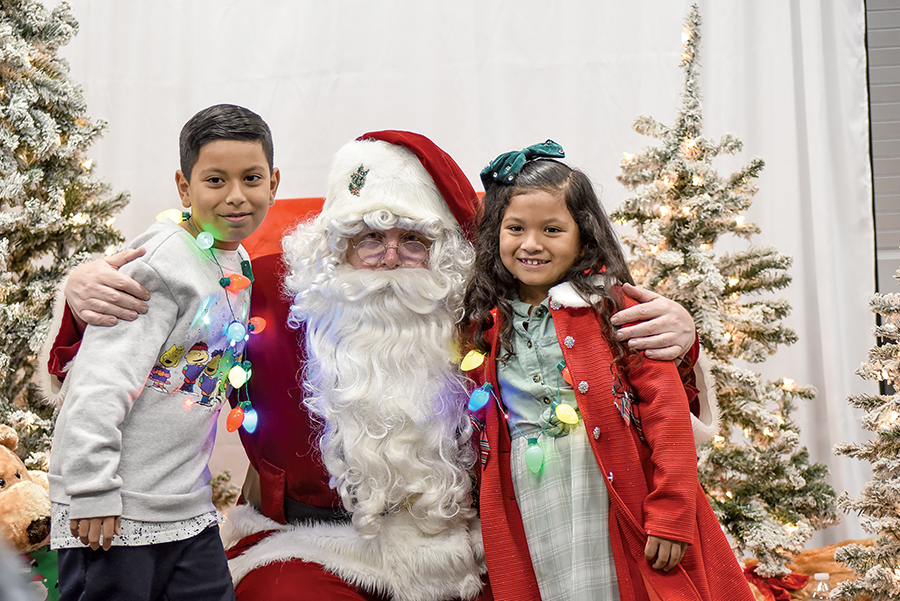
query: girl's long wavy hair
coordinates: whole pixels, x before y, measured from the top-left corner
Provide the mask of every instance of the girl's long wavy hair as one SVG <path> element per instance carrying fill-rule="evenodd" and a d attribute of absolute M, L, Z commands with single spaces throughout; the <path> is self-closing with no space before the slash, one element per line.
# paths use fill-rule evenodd
<path fill-rule="evenodd" d="M 502 263 L 499 243 L 502 219 L 513 197 L 530 192 L 541 191 L 563 199 L 578 228 L 581 250 L 579 256 L 560 280 L 570 282 L 579 295 L 593 306 L 600 316 L 603 334 L 610 344 L 617 363 L 631 351 L 616 340 L 610 317 L 624 305 L 624 300 L 613 288 L 614 284 L 633 283 L 622 249 L 611 223 L 588 176 L 580 171 L 554 159 L 540 159 L 526 162 L 512 185 L 488 183 L 479 214 L 477 231 L 475 269 L 465 294 L 463 317 L 457 326 L 461 336 L 469 340 L 474 348 L 484 353 L 491 351 L 485 333 L 495 325 L 491 310 L 496 307 L 503 321 L 499 334 L 500 358 L 506 360 L 513 355 L 512 307 L 508 299 L 517 294 L 519 283 Z"/>

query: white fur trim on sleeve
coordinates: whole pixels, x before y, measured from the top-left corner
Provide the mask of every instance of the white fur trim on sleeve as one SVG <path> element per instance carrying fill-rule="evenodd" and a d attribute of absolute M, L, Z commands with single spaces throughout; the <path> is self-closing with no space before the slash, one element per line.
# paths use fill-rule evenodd
<path fill-rule="evenodd" d="M 692 415 L 692 426 L 696 446 L 712 441 L 719 432 L 720 424 L 720 415 L 717 400 L 717 391 L 714 378 L 711 369 L 711 364 L 705 352 L 701 349 L 697 361 L 694 366 L 697 387 L 699 391 L 700 413 L 699 417 Z"/>
<path fill-rule="evenodd" d="M 48 333 L 41 348 L 36 369 L 38 373 L 38 383 L 42 392 L 50 403 L 56 406 L 61 406 L 67 390 L 66 380 L 61 382 L 57 377 L 50 374 L 48 370 L 48 360 L 55 340 L 59 332 L 66 302 L 63 292 L 67 278 L 60 282 L 55 296 L 51 321 Z M 69 365 L 64 367 L 68 372 Z"/>

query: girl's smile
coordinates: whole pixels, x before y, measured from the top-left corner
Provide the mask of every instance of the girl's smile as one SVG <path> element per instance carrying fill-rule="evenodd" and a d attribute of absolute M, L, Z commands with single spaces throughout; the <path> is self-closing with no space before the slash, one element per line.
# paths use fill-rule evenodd
<path fill-rule="evenodd" d="M 500 255 L 504 266 L 519 282 L 519 296 L 521 300 L 536 306 L 546 298 L 550 288 L 561 280 L 580 255 L 580 237 L 578 228 L 568 209 L 562 196 L 556 196 L 544 191 L 535 190 L 513 197 L 504 214 L 500 230 Z"/>
<path fill-rule="evenodd" d="M 524 259 L 519 259 L 523 264 L 528 265 L 536 265 L 534 266 L 542 265 L 547 263 L 547 261 L 540 261 L 532 259 L 528 259 L 522 258 Z"/>

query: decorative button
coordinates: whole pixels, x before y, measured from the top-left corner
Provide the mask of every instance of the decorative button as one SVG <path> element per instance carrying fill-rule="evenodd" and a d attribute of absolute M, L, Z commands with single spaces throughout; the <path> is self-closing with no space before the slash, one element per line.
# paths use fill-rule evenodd
<path fill-rule="evenodd" d="M 526 344 L 527 348 L 532 348 L 533 344 L 531 340 L 528 340 Z"/>
<path fill-rule="evenodd" d="M 532 378 L 535 383 L 539 383 L 541 380 L 541 376 L 539 375 L 534 375 L 533 378 Z"/>
<path fill-rule="evenodd" d="M 552 399 L 548 397 L 545 397 L 542 399 L 544 403 L 548 405 L 552 403 Z"/>
<path fill-rule="evenodd" d="M 542 317 L 544 313 L 544 311 L 543 307 L 538 307 L 535 311 L 535 315 L 538 317 Z"/>
<path fill-rule="evenodd" d="M 555 299 L 551 299 L 549 304 L 552 310 L 558 310 L 561 308 L 561 304 L 557 301 Z"/>
<path fill-rule="evenodd" d="M 599 427 L 595 427 L 592 433 L 595 440 L 599 440 L 600 436 L 600 431 Z"/>
<path fill-rule="evenodd" d="M 573 337 L 571 336 L 565 336 L 567 337 L 563 340 L 565 345 L 568 349 L 572 349 L 574 345 L 575 341 Z"/>
<path fill-rule="evenodd" d="M 588 382 L 584 381 L 580 381 L 578 385 L 578 389 L 582 394 L 586 394 L 589 388 Z"/>

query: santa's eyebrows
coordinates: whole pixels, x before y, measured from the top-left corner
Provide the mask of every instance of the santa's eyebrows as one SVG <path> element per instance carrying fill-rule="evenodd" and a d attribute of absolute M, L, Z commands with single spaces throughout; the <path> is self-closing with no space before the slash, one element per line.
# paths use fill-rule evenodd
<path fill-rule="evenodd" d="M 401 239 L 408 239 L 412 238 L 418 241 L 429 240 L 428 236 L 417 230 L 402 228 L 392 227 L 385 230 L 370 227 L 351 237 L 351 240 L 359 241 L 373 234 L 383 240 L 390 232 L 397 231 L 397 237 Z"/>

